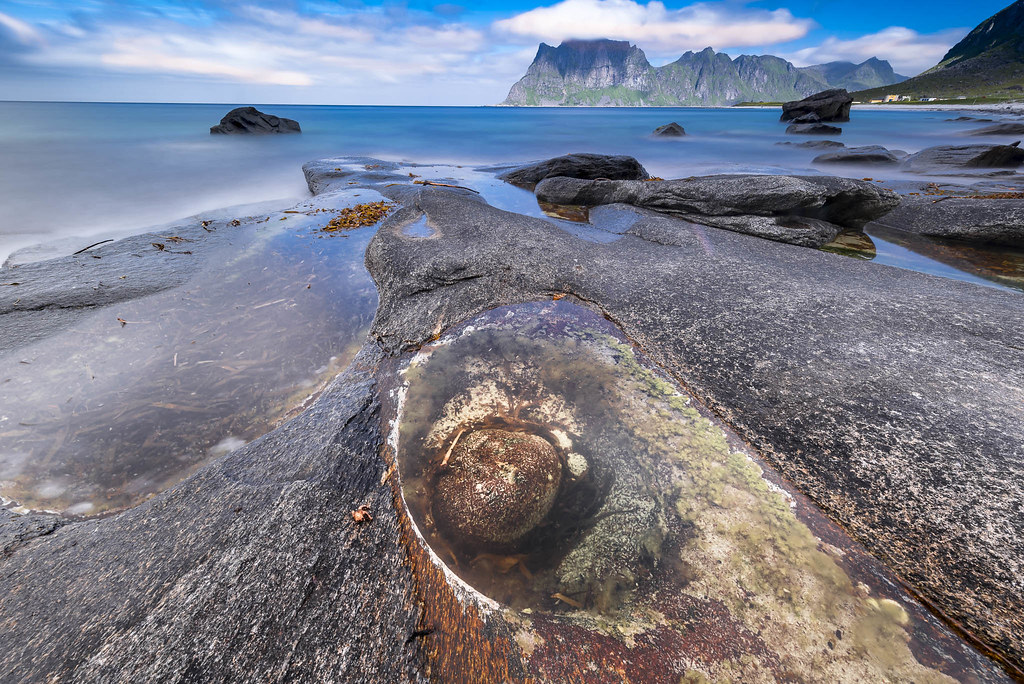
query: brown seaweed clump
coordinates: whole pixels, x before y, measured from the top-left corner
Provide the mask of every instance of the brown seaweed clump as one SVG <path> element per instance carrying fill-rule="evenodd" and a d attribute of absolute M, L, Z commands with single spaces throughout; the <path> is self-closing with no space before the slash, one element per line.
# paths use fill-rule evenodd
<path fill-rule="evenodd" d="M 329 222 L 321 231 L 332 232 L 374 225 L 386 218 L 395 205 L 386 201 L 371 202 L 341 209 L 338 215 Z"/>
<path fill-rule="evenodd" d="M 539 435 L 498 429 L 473 431 L 456 445 L 446 468 L 437 481 L 433 503 L 435 520 L 450 538 L 465 540 L 483 545 L 515 543 L 536 527 L 550 511 L 561 484 L 562 464 L 553 446 Z"/>

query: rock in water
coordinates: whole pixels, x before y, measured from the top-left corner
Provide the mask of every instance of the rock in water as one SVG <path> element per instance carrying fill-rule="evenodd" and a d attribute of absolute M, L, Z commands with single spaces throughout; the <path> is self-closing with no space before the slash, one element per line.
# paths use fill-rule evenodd
<path fill-rule="evenodd" d="M 472 432 L 453 448 L 449 463 L 436 482 L 433 511 L 435 519 L 450 539 L 461 542 L 488 545 L 514 543 L 534 529 L 552 508 L 561 481 L 562 464 L 552 445 L 537 435 L 500 429 L 485 429 Z"/>
<path fill-rule="evenodd" d="M 687 135 L 684 128 L 676 122 L 672 122 L 672 123 L 658 127 L 653 131 L 652 135 L 659 137 L 679 137 Z"/>
<path fill-rule="evenodd" d="M 504 174 L 500 177 L 507 182 L 521 186 L 532 187 L 546 178 L 555 177 L 562 177 L 586 179 L 594 179 L 603 178 L 613 180 L 645 180 L 651 176 L 637 159 L 627 156 L 614 156 L 584 153 L 576 153 L 550 159 L 546 161 L 518 168 Z"/>
<path fill-rule="evenodd" d="M 834 89 L 820 92 L 798 101 L 793 101 L 783 104 L 783 111 L 780 121 L 793 121 L 810 114 L 815 114 L 822 121 L 829 121 L 842 122 L 849 121 L 850 110 L 853 99 L 845 89 Z"/>
<path fill-rule="evenodd" d="M 1013 169 L 1024 165 L 1024 151 L 1018 147 L 1019 142 L 1011 145 L 986 145 L 938 146 L 927 148 L 908 157 L 903 161 L 902 170 L 913 173 L 956 173 L 963 169 Z"/>
<path fill-rule="evenodd" d="M 818 164 L 841 164 L 880 165 L 893 165 L 899 163 L 899 159 L 895 154 L 884 147 L 875 145 L 849 148 L 842 151 L 823 154 L 814 158 L 813 163 Z"/>
<path fill-rule="evenodd" d="M 801 124 L 820 123 L 821 119 L 816 112 L 809 112 L 793 119 L 793 123 Z"/>
<path fill-rule="evenodd" d="M 857 228 L 895 208 L 899 203 L 898 195 L 868 182 L 832 177 L 758 175 L 719 175 L 655 182 L 588 180 L 565 178 L 549 178 L 537 185 L 536 194 L 540 201 L 556 204 L 589 206 L 624 203 L 673 215 L 692 222 L 797 245 L 819 247 L 835 238 L 843 227 Z"/>
<path fill-rule="evenodd" d="M 776 145 L 785 146 L 792 146 L 804 148 L 844 148 L 845 144 L 837 141 L 823 140 L 813 140 L 811 141 L 796 143 L 787 141 L 785 142 L 777 142 Z"/>
<path fill-rule="evenodd" d="M 222 118 L 220 123 L 210 128 L 210 134 L 263 134 L 286 133 L 301 133 L 300 124 L 294 120 L 263 113 L 252 107 L 242 107 L 232 110 Z"/>
<path fill-rule="evenodd" d="M 838 135 L 842 134 L 842 128 L 819 123 L 795 123 L 787 127 L 786 134 L 815 135 Z"/>
<path fill-rule="evenodd" d="M 898 208 L 875 222 L 889 228 L 919 235 L 972 242 L 999 244 L 1019 247 L 1024 246 L 1024 200 L 1015 199 L 977 198 L 968 197 L 946 197 L 940 203 L 931 197 L 905 197 Z"/>
<path fill-rule="evenodd" d="M 1008 122 L 1010 123 L 1000 123 L 978 129 L 970 132 L 969 135 L 976 136 L 1003 136 L 1001 135 L 1011 136 L 1024 135 L 1024 123 Z"/>

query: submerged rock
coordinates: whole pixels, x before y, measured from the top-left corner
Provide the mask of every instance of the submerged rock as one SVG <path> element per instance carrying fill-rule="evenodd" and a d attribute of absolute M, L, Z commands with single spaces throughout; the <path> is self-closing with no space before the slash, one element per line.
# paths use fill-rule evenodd
<path fill-rule="evenodd" d="M 672 123 L 658 127 L 653 131 L 652 135 L 658 137 L 681 137 L 687 135 L 683 127 L 677 123 L 673 122 Z"/>
<path fill-rule="evenodd" d="M 953 173 L 967 169 L 1014 169 L 1024 164 L 1024 151 L 1018 147 L 1018 142 L 1011 145 L 994 145 L 938 146 L 927 148 L 909 156 L 903 160 L 901 170 L 912 173 L 932 174 Z"/>
<path fill-rule="evenodd" d="M 796 143 L 790 141 L 778 142 L 774 144 L 784 146 L 791 146 L 805 148 L 844 148 L 845 144 L 841 142 L 828 140 L 813 140 L 804 142 Z"/>
<path fill-rule="evenodd" d="M 818 164 L 839 164 L 872 165 L 882 166 L 898 164 L 900 158 L 882 146 L 872 145 L 873 146 L 852 147 L 840 152 L 829 153 L 820 155 L 814 158 L 813 163 Z"/>
<path fill-rule="evenodd" d="M 784 103 L 782 107 L 783 111 L 779 121 L 793 121 L 812 114 L 818 117 L 819 121 L 829 121 L 842 122 L 849 121 L 849 116 L 853 99 L 845 89 L 833 89 L 817 93 L 801 100 Z"/>
<path fill-rule="evenodd" d="M 787 127 L 786 134 L 811 135 L 821 135 L 825 136 L 842 134 L 842 128 L 820 123 L 794 123 Z"/>
<path fill-rule="evenodd" d="M 439 474 L 435 487 L 433 515 L 438 524 L 452 538 L 461 542 L 486 545 L 514 543 L 531 531 L 549 514 L 561 484 L 562 464 L 552 444 L 537 435 L 500 429 L 473 430 L 453 446 L 449 461 Z"/>
<path fill-rule="evenodd" d="M 548 178 L 536 187 L 538 200 L 558 204 L 591 206 L 618 203 L 628 204 L 678 216 L 693 222 L 798 245 L 818 247 L 832 240 L 843 227 L 859 227 L 896 207 L 900 201 L 897 195 L 868 182 L 832 177 L 756 175 L 720 175 L 677 180 L 649 182 L 625 181 L 589 181 L 565 178 Z"/>
<path fill-rule="evenodd" d="M 1019 246 L 1024 246 L 1024 199 L 1011 199 L 956 197 L 903 197 L 899 207 L 875 222 L 879 224 L 894 229 L 919 235 L 974 242 Z"/>
<path fill-rule="evenodd" d="M 232 110 L 222 118 L 220 123 L 210 128 L 210 134 L 252 134 L 301 133 L 300 125 L 297 121 L 261 112 L 253 107 L 241 107 Z"/>
<path fill-rule="evenodd" d="M 504 180 L 515 185 L 532 187 L 546 178 L 562 176 L 571 178 L 592 179 L 604 178 L 614 180 L 645 180 L 651 176 L 636 158 L 625 156 L 615 156 L 584 153 L 577 153 L 554 158 L 541 162 L 521 167 L 505 173 L 499 176 Z"/>
<path fill-rule="evenodd" d="M 969 132 L 968 134 L 974 136 L 1011 136 L 1024 135 L 1024 123 L 1008 122 L 1004 123 L 999 123 Z"/>

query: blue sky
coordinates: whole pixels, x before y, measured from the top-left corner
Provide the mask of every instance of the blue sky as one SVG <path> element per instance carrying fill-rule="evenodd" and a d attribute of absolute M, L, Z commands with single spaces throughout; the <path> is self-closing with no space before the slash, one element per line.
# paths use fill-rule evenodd
<path fill-rule="evenodd" d="M 503 99 L 510 85 L 526 70 L 540 41 L 555 45 L 563 39 L 605 37 L 628 40 L 642 47 L 654 65 L 671 61 L 686 51 L 710 47 L 733 54 L 777 54 L 801 66 L 835 60 L 861 61 L 873 56 L 890 60 L 897 71 L 911 76 L 932 65 L 971 28 L 1004 7 L 1010 0 L 962 2 L 910 0 L 834 0 L 667 2 L 636 0 L 515 0 L 507 2 L 456 2 L 343 0 L 0 0 L 0 95 L 1 99 L 328 104 L 492 104 Z"/>

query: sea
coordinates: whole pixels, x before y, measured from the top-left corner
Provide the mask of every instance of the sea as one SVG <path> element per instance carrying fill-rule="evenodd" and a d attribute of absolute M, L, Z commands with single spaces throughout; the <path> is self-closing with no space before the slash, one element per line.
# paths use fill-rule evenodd
<path fill-rule="evenodd" d="M 786 134 L 777 108 L 545 108 L 256 105 L 262 110 L 300 121 L 302 135 L 251 137 L 209 135 L 209 128 L 236 104 L 199 104 L 0 102 L 0 225 L 0 264 L 16 249 L 45 242 L 55 247 L 47 255 L 85 246 L 89 241 L 137 232 L 216 208 L 308 196 L 300 166 L 308 160 L 337 155 L 365 155 L 383 159 L 471 166 L 535 160 L 572 152 L 627 154 L 637 157 L 653 175 L 668 178 L 717 173 L 821 173 L 810 161 L 822 151 L 775 144 L 806 139 Z M 965 111 L 855 110 L 840 139 L 848 146 L 876 144 L 911 152 L 933 145 L 965 143 L 964 134 L 977 123 L 951 121 Z M 653 128 L 674 121 L 686 128 L 686 138 L 670 140 L 651 138 Z"/>

